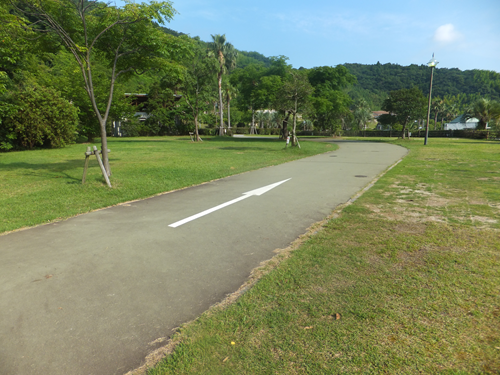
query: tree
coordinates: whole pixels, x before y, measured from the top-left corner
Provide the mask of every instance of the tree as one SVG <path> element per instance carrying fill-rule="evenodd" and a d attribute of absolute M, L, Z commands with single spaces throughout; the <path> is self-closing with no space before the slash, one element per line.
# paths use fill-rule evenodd
<path fill-rule="evenodd" d="M 372 113 L 366 101 L 362 99 L 359 99 L 355 104 L 354 112 L 353 113 L 354 119 L 357 125 L 359 130 L 363 130 L 366 129 L 366 126 L 368 122 L 372 119 Z"/>
<path fill-rule="evenodd" d="M 500 120 L 500 103 L 498 102 L 483 98 L 481 98 L 472 104 L 467 110 L 464 115 L 465 119 L 476 118 L 479 120 L 477 127 L 478 130 L 482 130 L 486 129 L 488 122 L 492 120 Z"/>
<path fill-rule="evenodd" d="M 405 133 L 407 126 L 411 121 L 415 121 L 423 117 L 425 113 L 426 100 L 421 90 L 416 87 L 409 89 L 402 89 L 390 92 L 388 98 L 386 98 L 382 106 L 383 110 L 390 112 L 391 115 L 395 117 L 395 121 L 402 124 L 402 137 L 405 138 Z"/>
<path fill-rule="evenodd" d="M 434 130 L 438 129 L 437 128 L 438 116 L 443 113 L 445 109 L 445 104 L 444 102 L 441 98 L 437 97 L 432 100 L 431 109 L 434 115 Z"/>
<path fill-rule="evenodd" d="M 24 82 L 33 80 L 33 84 L 54 88 L 67 100 L 71 101 L 78 109 L 79 122 L 77 130 L 79 135 L 87 137 L 87 142 L 94 142 L 94 138 L 100 136 L 100 124 L 83 84 L 78 84 L 82 81 L 78 65 L 70 52 L 63 50 L 56 54 L 46 53 L 39 57 L 33 57 L 25 63 L 22 81 Z M 94 82 L 94 93 L 97 103 L 105 102 L 109 94 L 109 86 L 107 81 L 99 78 L 108 76 L 110 70 L 105 61 L 97 54 L 93 60 L 93 76 L 97 78 Z M 130 104 L 130 100 L 125 97 L 125 89 L 123 83 L 117 83 L 114 90 L 113 101 L 109 114 L 108 119 L 130 118 L 136 110 Z"/>
<path fill-rule="evenodd" d="M 308 79 L 306 71 L 292 71 L 290 74 L 290 78 L 284 82 L 282 90 L 278 99 L 277 100 L 277 107 L 289 112 L 293 115 L 292 142 L 292 146 L 298 145 L 296 134 L 297 115 L 298 111 L 306 105 L 310 96 L 314 90 Z"/>
<path fill-rule="evenodd" d="M 309 80 L 314 89 L 312 104 L 314 111 L 312 118 L 316 127 L 324 129 L 329 128 L 333 132 L 335 126 L 338 126 L 339 118 L 344 123 L 345 117 L 350 115 L 349 107 L 351 103 L 351 99 L 345 91 L 348 87 L 356 82 L 356 77 L 351 74 L 342 64 L 335 67 L 326 66 L 313 68 L 308 71 Z"/>
<path fill-rule="evenodd" d="M 183 85 L 183 97 L 190 108 L 192 112 L 195 125 L 195 140 L 199 141 L 200 139 L 198 130 L 199 126 L 198 121 L 200 111 L 207 110 L 214 97 L 212 88 L 213 78 L 213 74 L 218 68 L 216 60 L 206 55 L 200 46 L 196 46 L 194 56 L 189 64 L 187 64 L 187 70 Z"/>
<path fill-rule="evenodd" d="M 237 51 L 232 44 L 227 42 L 224 34 L 222 35 L 219 34 L 215 35 L 211 35 L 213 41 L 209 45 L 210 50 L 217 59 L 219 63 L 219 68 L 217 74 L 218 85 L 219 101 L 219 107 L 220 123 L 219 134 L 220 136 L 224 135 L 223 110 L 222 87 L 222 77 L 228 70 L 233 69 L 236 65 L 237 55 Z"/>
<path fill-rule="evenodd" d="M 226 82 L 224 89 L 224 95 L 226 100 L 227 106 L 227 111 L 228 129 L 231 129 L 231 115 L 230 104 L 231 100 L 235 98 L 238 93 L 238 89 L 230 84 L 229 82 Z"/>
<path fill-rule="evenodd" d="M 171 20 L 175 11 L 169 1 L 137 4 L 127 0 L 122 8 L 94 1 L 80 0 L 11 0 L 17 12 L 30 20 L 29 26 L 32 30 L 60 40 L 65 49 L 71 53 L 78 64 L 84 81 L 84 86 L 100 125 L 101 140 L 103 160 L 107 174 L 111 175 L 107 149 L 106 126 L 111 107 L 116 80 L 121 76 L 129 76 L 133 74 L 141 74 L 151 69 L 161 69 L 177 58 L 176 55 L 185 53 L 185 43 L 180 39 L 164 33 L 154 25 L 154 21 L 161 23 Z M 97 54 L 109 64 L 110 70 L 108 78 L 109 91 L 105 102 L 97 102 L 94 84 L 94 57 Z"/>

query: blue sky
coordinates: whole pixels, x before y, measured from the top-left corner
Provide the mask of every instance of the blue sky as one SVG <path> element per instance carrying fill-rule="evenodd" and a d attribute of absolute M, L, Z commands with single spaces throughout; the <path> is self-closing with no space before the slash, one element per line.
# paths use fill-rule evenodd
<path fill-rule="evenodd" d="M 438 67 L 469 69 L 485 69 L 500 72 L 500 0 L 379 0 L 375 1 L 361 0 L 328 1 L 322 0 L 231 1 L 226 0 L 178 0 L 173 2 L 174 8 L 179 12 L 166 27 L 209 41 L 212 34 L 226 34 L 227 39 L 239 50 L 256 51 L 266 56 L 286 55 L 293 66 L 309 68 L 326 65 L 333 66 L 344 63 L 395 63 L 403 65 L 428 63 L 434 52 L 439 63 Z"/>

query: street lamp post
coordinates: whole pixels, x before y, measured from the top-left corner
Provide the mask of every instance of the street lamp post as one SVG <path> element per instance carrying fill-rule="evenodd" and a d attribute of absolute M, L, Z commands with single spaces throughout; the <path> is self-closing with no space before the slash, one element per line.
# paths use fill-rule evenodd
<path fill-rule="evenodd" d="M 433 76 L 433 72 L 435 67 L 438 63 L 438 61 L 436 61 L 434 57 L 434 52 L 432 58 L 428 63 L 428 66 L 431 67 L 431 76 L 429 93 L 428 106 L 427 118 L 426 127 L 426 131 L 425 136 L 424 145 L 427 145 L 429 128 L 430 114 L 431 102 L 432 88 Z"/>

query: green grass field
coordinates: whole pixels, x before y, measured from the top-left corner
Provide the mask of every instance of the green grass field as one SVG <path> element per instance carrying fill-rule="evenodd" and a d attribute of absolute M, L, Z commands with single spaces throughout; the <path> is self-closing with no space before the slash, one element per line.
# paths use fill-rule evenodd
<path fill-rule="evenodd" d="M 112 173 L 112 190 L 106 186 L 95 157 L 91 158 L 86 184 L 81 184 L 87 144 L 77 144 L 61 149 L 0 153 L 0 233 L 61 219 L 127 201 L 143 198 L 243 172 L 289 161 L 332 150 L 334 146 L 305 141 L 301 149 L 284 148 L 284 142 L 273 139 L 253 139 L 206 137 L 203 143 L 191 143 L 189 137 L 157 137 L 153 138 L 109 138 L 108 143 Z"/>
<path fill-rule="evenodd" d="M 173 338 L 174 351 L 147 374 L 451 374 L 500 374 L 500 143 L 452 139 L 432 139 L 425 148 L 421 139 L 409 141 L 391 140 L 410 149 L 409 155 L 356 201 L 312 230 L 294 251 L 285 251 L 260 271 L 263 276 L 234 303 L 213 308 L 198 319 L 180 328 Z"/>

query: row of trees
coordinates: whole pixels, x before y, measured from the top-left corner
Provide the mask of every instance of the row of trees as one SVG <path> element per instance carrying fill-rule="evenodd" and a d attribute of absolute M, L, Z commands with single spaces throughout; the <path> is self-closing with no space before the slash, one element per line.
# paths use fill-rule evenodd
<path fill-rule="evenodd" d="M 226 39 L 225 35 L 213 35 L 210 44 L 159 26 L 172 18 L 175 12 L 169 1 L 138 4 L 128 0 L 123 8 L 87 0 L 0 0 L 0 40 L 0 148 L 48 146 L 57 147 L 71 142 L 76 132 L 90 141 L 97 136 L 101 137 L 105 167 L 111 175 L 107 154 L 107 137 L 111 119 L 126 119 L 124 126 L 128 135 L 163 135 L 193 129 L 199 141 L 199 125 L 217 127 L 220 136 L 233 125 L 249 125 L 253 132 L 258 127 L 279 127 L 283 139 L 291 133 L 292 145 L 297 145 L 296 129 L 340 130 L 365 129 L 371 121 L 371 111 L 375 109 L 368 96 L 353 95 L 358 80 L 346 66 L 293 69 L 284 56 L 267 58 L 257 53 L 238 52 Z M 381 107 L 391 113 L 380 120 L 384 123 L 405 129 L 424 119 L 425 99 L 418 86 L 389 92 Z M 432 109 L 435 123 L 467 109 L 471 101 L 471 95 L 458 94 L 438 97 L 433 102 Z M 125 97 L 125 93 L 147 92 L 148 96 L 147 121 L 139 123 L 133 120 L 134 96 Z"/>
<path fill-rule="evenodd" d="M 45 143 L 47 137 L 40 136 L 29 141 L 22 140 L 31 134 L 40 134 L 22 126 L 17 120 L 24 112 L 31 112 L 33 118 L 42 118 L 35 110 L 43 111 L 48 109 L 47 105 L 39 102 L 32 106 L 22 98 L 31 92 L 41 92 L 40 88 L 48 86 L 60 86 L 60 92 L 71 102 L 77 102 L 83 130 L 91 136 L 98 124 L 102 145 L 103 161 L 108 175 L 111 174 L 107 152 L 106 127 L 110 115 L 121 116 L 120 106 L 115 99 L 115 90 L 120 79 L 124 82 L 133 75 L 141 75 L 148 71 L 167 72 L 173 76 L 182 74 L 182 67 L 177 61 L 191 52 L 189 38 L 176 37 L 162 32 L 156 25 L 170 20 L 175 12 L 170 2 L 152 2 L 148 4 L 137 4 L 129 1 L 121 8 L 96 1 L 82 0 L 33 0 L 7 1 L 0 2 L 0 15 L 2 23 L 2 71 L 4 98 L 0 112 L 2 116 L 1 144 L 4 149 L 15 146 L 18 142 L 31 146 Z M 39 67 L 43 71 L 49 69 L 53 80 L 47 86 L 47 76 L 37 71 Z M 65 64 L 52 65 L 58 59 L 71 59 Z M 65 67 L 69 72 L 54 71 L 54 67 L 58 68 Z M 78 79 L 74 76 L 78 71 Z"/>

